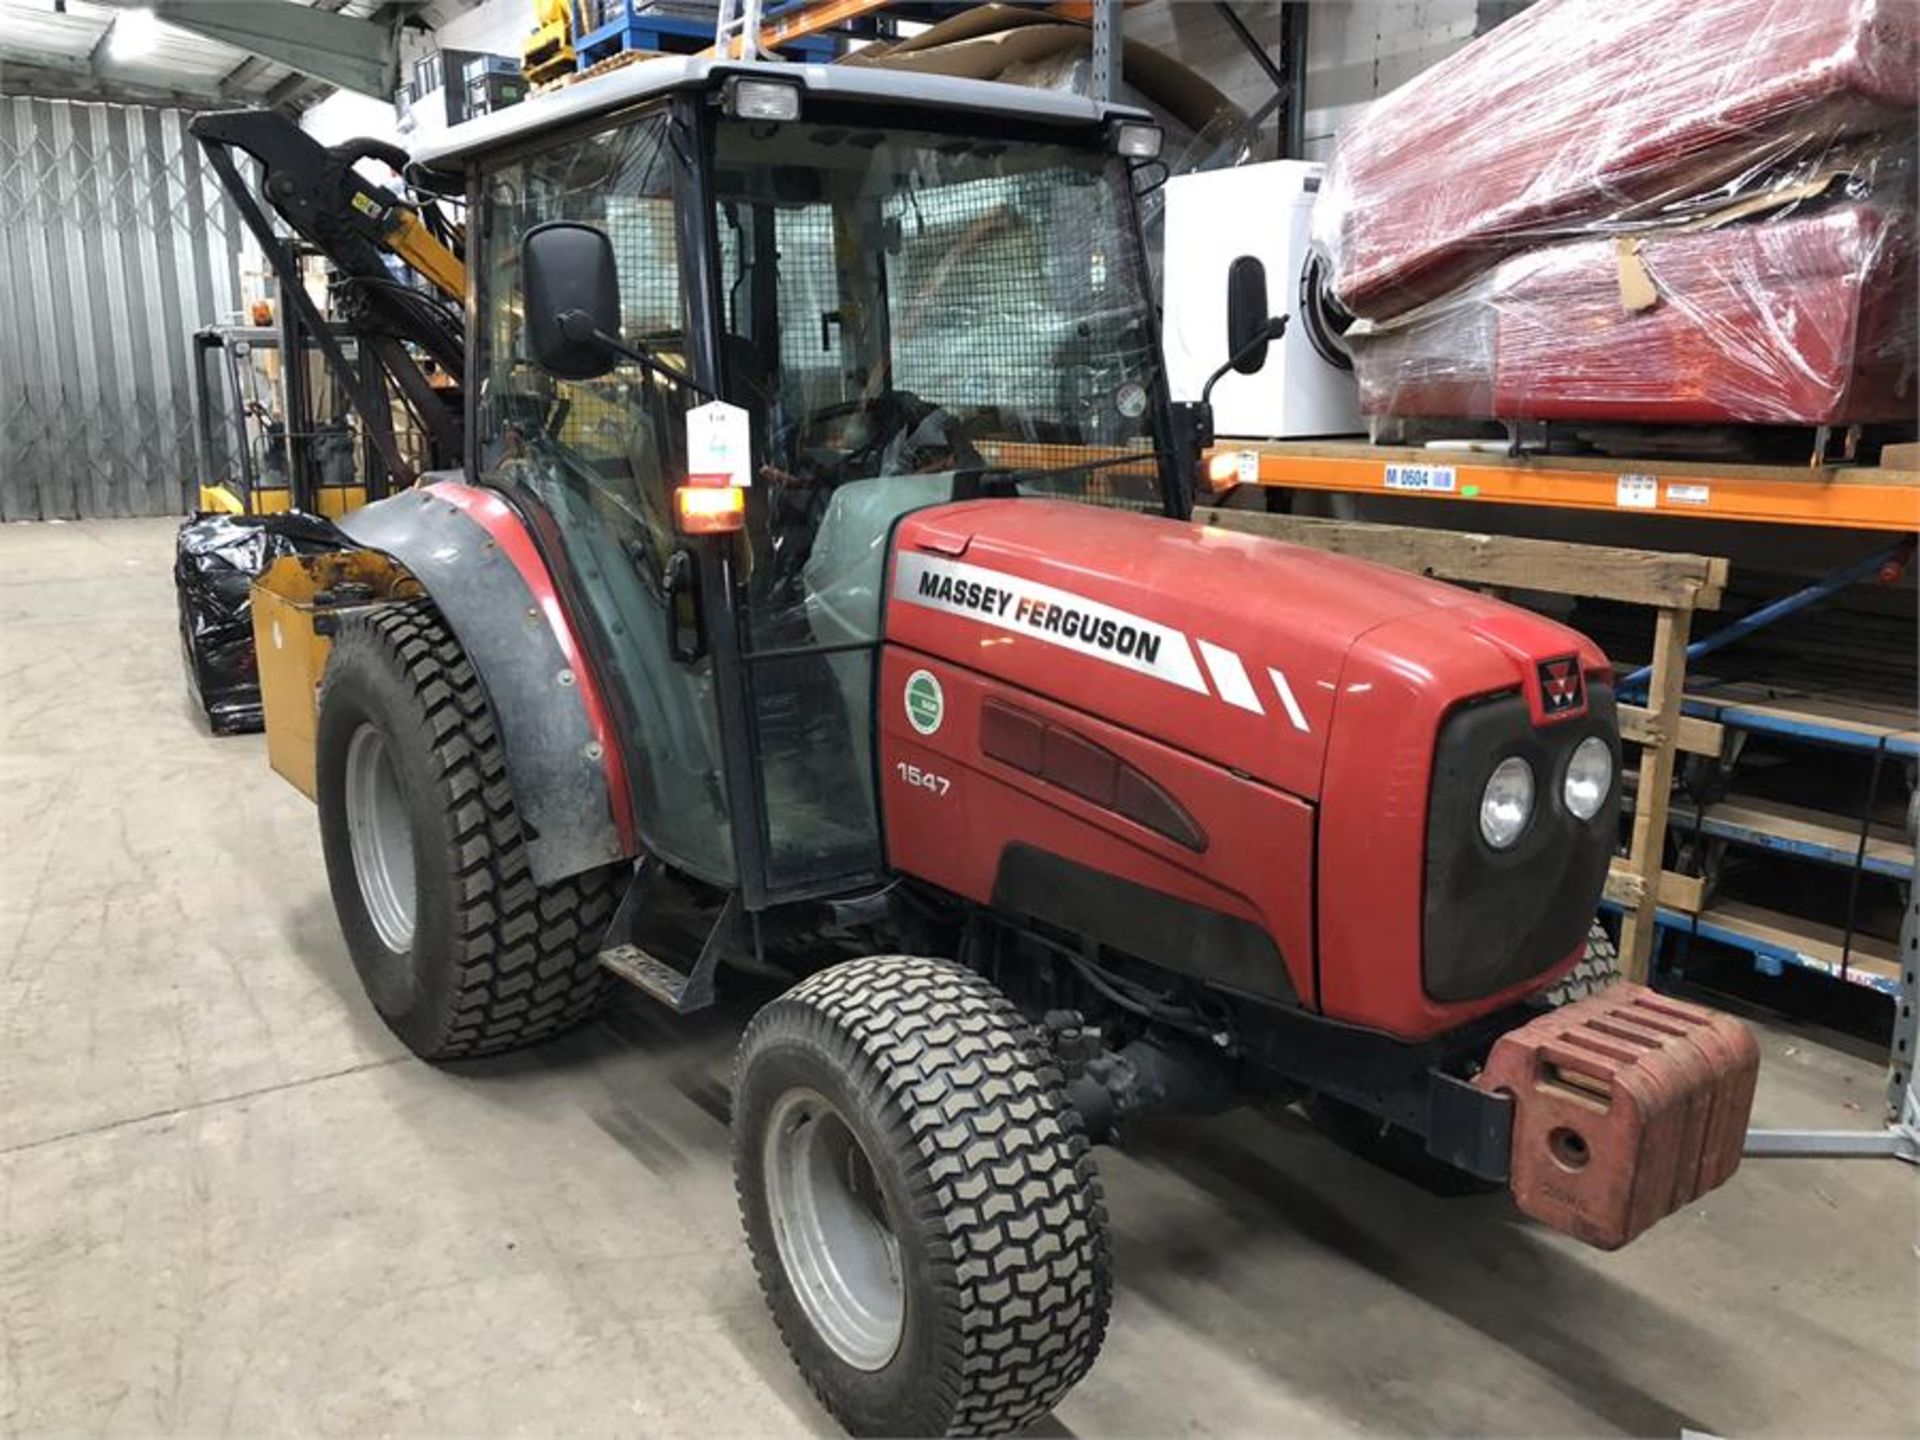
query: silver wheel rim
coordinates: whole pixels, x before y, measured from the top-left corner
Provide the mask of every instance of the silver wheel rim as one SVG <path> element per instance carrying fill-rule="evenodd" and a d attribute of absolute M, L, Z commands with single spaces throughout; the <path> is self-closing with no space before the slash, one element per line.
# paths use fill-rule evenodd
<path fill-rule="evenodd" d="M 843 1361 L 869 1373 L 883 1368 L 897 1352 L 904 1329 L 905 1299 L 899 1248 L 870 1159 L 838 1111 L 816 1091 L 794 1088 L 775 1104 L 764 1143 L 765 1186 L 777 1249 L 792 1288 L 814 1329 Z"/>
<path fill-rule="evenodd" d="M 359 891 L 376 933 L 387 948 L 401 955 L 410 950 L 415 924 L 415 871 L 410 822 L 392 765 L 386 738 L 371 724 L 362 724 L 350 739 L 345 768 L 345 804 L 351 852 Z"/>

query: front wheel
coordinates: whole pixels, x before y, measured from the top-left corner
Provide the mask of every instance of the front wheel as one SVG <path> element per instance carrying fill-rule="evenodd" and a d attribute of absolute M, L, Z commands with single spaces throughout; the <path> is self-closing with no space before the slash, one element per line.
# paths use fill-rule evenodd
<path fill-rule="evenodd" d="M 784 1341 L 817 1396 L 856 1435 L 947 1435 L 1014 1432 L 1045 1413 L 1090 1369 L 1104 1337 L 1112 1292 L 1107 1220 L 1091 1155 L 1057 1069 L 1033 1029 L 987 980 L 944 961 L 892 956 L 856 960 L 821 971 L 763 1009 L 750 1025 L 735 1059 L 732 1160 L 754 1267 Z"/>

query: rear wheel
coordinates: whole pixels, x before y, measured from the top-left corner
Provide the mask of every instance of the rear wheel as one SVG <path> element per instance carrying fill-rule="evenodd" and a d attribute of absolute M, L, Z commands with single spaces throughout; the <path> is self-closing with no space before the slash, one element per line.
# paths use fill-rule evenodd
<path fill-rule="evenodd" d="M 419 601 L 382 607 L 344 620 L 331 653 L 322 690 L 316 744 L 316 781 L 322 840 L 336 912 L 361 981 L 380 1016 L 414 1052 L 432 1061 L 499 1053 L 556 1033 L 587 1015 L 607 993 L 596 953 L 616 898 L 620 867 L 605 867 L 541 887 L 532 878 L 497 732 L 479 678 L 430 603 Z"/>
<path fill-rule="evenodd" d="M 818 1397 L 851 1432 L 862 1435 L 945 1435 L 1013 1432 L 1047 1412 L 1091 1367 L 1104 1337 L 1112 1291 L 1107 1220 L 1089 1150 L 1059 1074 L 1035 1032 L 987 980 L 949 963 L 905 957 L 874 957 L 822 970 L 761 1010 L 741 1042 L 734 1069 L 733 1149 L 736 1184 L 755 1267 L 783 1340 Z"/>
<path fill-rule="evenodd" d="M 1591 926 L 1584 954 L 1575 967 L 1545 992 L 1545 998 L 1556 1008 L 1594 995 L 1622 979 L 1617 945 L 1603 925 L 1596 919 Z"/>

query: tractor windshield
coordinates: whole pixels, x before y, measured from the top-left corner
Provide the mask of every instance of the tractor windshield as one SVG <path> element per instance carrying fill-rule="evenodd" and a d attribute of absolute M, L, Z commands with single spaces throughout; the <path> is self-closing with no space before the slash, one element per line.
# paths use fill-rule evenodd
<path fill-rule="evenodd" d="M 844 125 L 727 123 L 717 129 L 715 175 L 728 391 L 753 414 L 775 541 L 803 553 L 807 523 L 823 514 L 834 491 L 852 482 L 933 473 L 1014 471 L 1000 480 L 1025 492 L 1158 512 L 1163 506 L 1153 427 L 1159 372 L 1145 268 L 1133 222 L 1128 167 L 1110 153 L 1066 146 Z"/>

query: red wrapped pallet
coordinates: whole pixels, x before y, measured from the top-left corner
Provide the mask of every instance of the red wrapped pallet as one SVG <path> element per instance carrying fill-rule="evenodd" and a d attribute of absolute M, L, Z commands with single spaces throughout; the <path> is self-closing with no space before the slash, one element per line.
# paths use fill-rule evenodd
<path fill-rule="evenodd" d="M 1367 415 L 1634 424 L 1833 424 L 1910 421 L 1917 405 L 1915 309 L 1920 298 L 1911 207 L 1852 202 L 1802 214 L 1622 242 L 1604 239 L 1549 246 L 1512 257 L 1450 297 L 1380 328 L 1364 324 L 1348 336 Z"/>
<path fill-rule="evenodd" d="M 1846 138 L 1910 125 L 1920 86 L 1920 0 L 1543 0 L 1380 100 L 1344 129 L 1315 216 L 1315 238 L 1331 259 L 1335 295 L 1354 315 L 1381 320 L 1430 301 L 1516 250 L 1582 235 L 1668 222 L 1701 205 L 1716 206 L 1799 167 L 1820 166 L 1828 149 Z"/>

